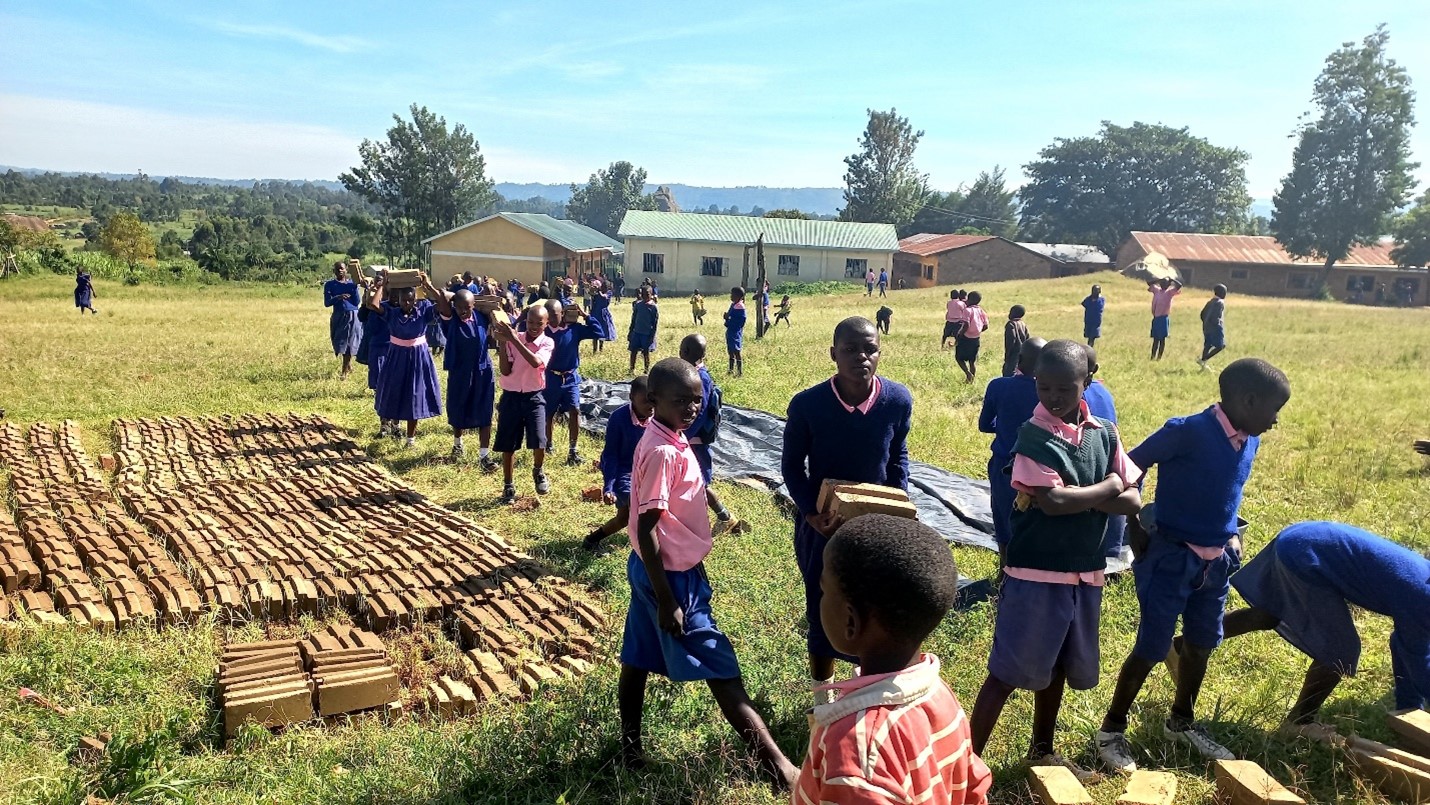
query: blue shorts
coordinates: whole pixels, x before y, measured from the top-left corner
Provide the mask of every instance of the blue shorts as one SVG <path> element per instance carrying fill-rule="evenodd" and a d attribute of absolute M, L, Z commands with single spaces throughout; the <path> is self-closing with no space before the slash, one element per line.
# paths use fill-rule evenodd
<path fill-rule="evenodd" d="M 625 624 L 620 659 L 623 664 L 680 681 L 736 679 L 742 674 L 730 639 L 716 627 L 711 611 L 712 590 L 702 563 L 686 571 L 665 571 L 675 601 L 683 613 L 684 634 L 678 638 L 660 629 L 655 594 L 644 564 L 633 550 L 628 557 L 627 574 L 631 589 L 631 602 Z"/>
<path fill-rule="evenodd" d="M 1132 564 L 1140 610 L 1140 619 L 1133 655 L 1152 663 L 1162 662 L 1170 651 L 1179 616 L 1182 621 L 1182 634 L 1189 645 L 1208 650 L 1216 648 L 1221 643 L 1224 611 L 1229 588 L 1228 578 L 1233 569 L 1233 559 L 1226 550 L 1216 560 L 1204 561 L 1184 544 L 1161 537 L 1153 528 L 1150 544 L 1143 556 Z"/>
<path fill-rule="evenodd" d="M 1231 584 L 1251 606 L 1267 611 L 1281 621 L 1275 629 L 1285 640 L 1313 659 L 1333 668 L 1342 675 L 1355 675 L 1362 646 L 1347 600 L 1334 589 L 1298 575 L 1293 566 L 1284 563 L 1278 552 L 1279 540 L 1273 539 L 1231 579 Z"/>
<path fill-rule="evenodd" d="M 630 351 L 635 352 L 646 352 L 654 350 L 655 333 L 635 333 L 633 332 L 628 334 L 628 346 Z"/>
<path fill-rule="evenodd" d="M 631 479 L 629 475 L 625 475 L 615 480 L 611 486 L 611 491 L 615 499 L 616 507 L 628 507 L 630 503 Z"/>
<path fill-rule="evenodd" d="M 544 398 L 541 392 L 516 392 L 504 390 L 498 403 L 496 434 L 491 448 L 498 453 L 515 452 L 521 449 L 524 435 L 527 449 L 543 449 L 547 447 Z"/>
<path fill-rule="evenodd" d="M 1102 587 L 1083 584 L 1078 585 L 1027 581 L 1008 577 L 1000 587 L 993 644 L 988 663 L 989 674 L 1006 684 L 1025 690 L 1042 690 L 1050 685 L 1057 669 L 1065 674 L 1068 686 L 1076 690 L 1088 690 L 1098 685 L 1100 664 L 1099 628 Z"/>
<path fill-rule="evenodd" d="M 1005 470 L 1011 462 L 1011 457 L 994 454 L 990 459 L 988 466 L 988 475 L 990 498 L 990 505 L 994 528 L 995 541 L 1000 548 L 1006 547 L 1011 537 L 1011 513 L 1017 495 L 1011 484 L 1010 476 Z"/>
<path fill-rule="evenodd" d="M 742 351 L 743 343 L 743 329 L 731 331 L 727 330 L 725 338 L 727 349 L 730 353 Z"/>
<path fill-rule="evenodd" d="M 812 656 L 840 659 L 857 664 L 857 658 L 838 652 L 830 643 L 823 627 L 820 612 L 822 593 L 820 582 L 823 570 L 823 554 L 828 539 L 807 524 L 802 515 L 796 512 L 796 525 L 794 544 L 797 563 L 804 582 L 806 603 L 806 616 L 808 623 L 807 648 Z"/>
<path fill-rule="evenodd" d="M 1218 327 L 1204 331 L 1204 347 L 1210 348 L 1211 347 L 1225 348 L 1225 331 L 1224 327 Z"/>
<path fill-rule="evenodd" d="M 581 378 L 577 369 L 563 374 L 548 369 L 545 373 L 545 387 L 542 393 L 547 417 L 563 412 L 580 410 L 580 388 Z"/>
<path fill-rule="evenodd" d="M 694 444 L 690 446 L 700 468 L 703 481 L 708 486 L 713 481 L 713 465 L 710 446 L 703 444 Z"/>
<path fill-rule="evenodd" d="M 1154 316 L 1152 320 L 1151 329 L 1151 338 L 1156 339 L 1165 339 L 1169 337 L 1170 323 L 1170 316 Z"/>

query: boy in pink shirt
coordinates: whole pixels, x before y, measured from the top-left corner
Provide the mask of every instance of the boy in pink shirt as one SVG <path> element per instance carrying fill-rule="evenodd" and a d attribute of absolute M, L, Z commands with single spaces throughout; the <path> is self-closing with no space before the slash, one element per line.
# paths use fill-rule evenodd
<path fill-rule="evenodd" d="M 922 643 L 947 613 L 956 595 L 958 574 L 947 543 L 932 529 L 912 519 L 873 514 L 854 518 L 840 527 L 825 546 L 821 579 L 821 621 L 828 640 L 839 652 L 859 659 L 856 677 L 824 687 L 838 697 L 813 709 L 808 749 L 792 805 L 919 802 L 936 805 L 985 804 L 992 775 L 971 748 L 968 725 L 959 701 L 941 678 L 939 658 L 922 652 Z"/>
<path fill-rule="evenodd" d="M 1148 283 L 1148 290 L 1152 295 L 1151 360 L 1160 360 L 1165 349 L 1165 342 L 1169 335 L 1170 325 L 1170 313 L 1174 297 L 1180 294 L 1183 284 L 1175 278 L 1164 278 L 1159 281 Z"/>
<path fill-rule="evenodd" d="M 703 393 L 701 381 L 694 366 L 678 357 L 658 361 L 648 375 L 648 393 L 654 412 L 636 448 L 631 477 L 631 519 L 628 529 L 632 550 L 626 567 L 632 595 L 623 635 L 618 696 L 621 721 L 621 751 L 623 763 L 636 767 L 644 765 L 641 730 L 646 683 L 651 672 L 679 681 L 705 680 L 725 716 L 780 787 L 792 787 L 798 771 L 780 750 L 744 688 L 738 661 L 729 638 L 716 626 L 711 610 L 712 589 L 702 563 L 713 542 L 701 469 L 683 433 L 699 415 Z"/>
<path fill-rule="evenodd" d="M 946 348 L 950 339 L 956 336 L 960 325 L 963 320 L 966 304 L 960 297 L 960 290 L 950 290 L 949 300 L 946 304 L 945 322 L 941 342 L 941 348 Z"/>
<path fill-rule="evenodd" d="M 537 494 L 546 494 L 550 488 L 543 466 L 547 442 L 544 398 L 545 370 L 554 348 L 554 341 L 545 334 L 548 317 L 545 307 L 538 303 L 525 309 L 526 330 L 518 334 L 509 323 L 497 319 L 490 328 L 498 344 L 499 364 L 499 383 L 503 393 L 498 404 L 496 433 L 493 448 L 503 456 L 504 489 L 500 501 L 503 506 L 514 503 L 517 496 L 513 481 L 514 453 L 521 448 L 524 433 L 526 446 L 533 451 L 533 478 Z"/>
<path fill-rule="evenodd" d="M 1054 752 L 1055 725 L 1066 685 L 1082 691 L 1097 686 L 1100 665 L 1098 633 L 1105 562 L 1104 539 L 1109 514 L 1135 515 L 1140 509 L 1139 470 L 1127 457 L 1113 424 L 1090 415 L 1082 396 L 1090 371 L 1084 345 L 1063 339 L 1046 344 L 1033 370 L 1039 402 L 1031 419 L 1020 428 L 1013 451 L 1012 484 L 1018 494 L 1010 520 L 1011 528 L 987 678 L 976 700 L 971 725 L 974 752 L 982 752 L 1009 696 L 1017 689 L 1035 691 L 1033 733 L 1028 756 L 1039 765 L 1070 765 Z"/>
<path fill-rule="evenodd" d="M 988 327 L 987 313 L 981 307 L 981 293 L 974 291 L 968 293 L 962 320 L 958 327 L 955 342 L 955 360 L 965 374 L 966 382 L 971 384 L 976 376 L 976 363 L 981 345 L 981 335 Z"/>

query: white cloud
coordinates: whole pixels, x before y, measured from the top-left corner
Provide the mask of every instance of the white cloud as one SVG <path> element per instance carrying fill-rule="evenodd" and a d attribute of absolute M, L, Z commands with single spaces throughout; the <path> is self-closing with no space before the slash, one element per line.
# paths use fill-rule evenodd
<path fill-rule="evenodd" d="M 199 23 L 221 33 L 241 37 L 293 43 L 307 47 L 337 53 L 348 53 L 371 47 L 371 43 L 359 37 L 344 35 L 322 35 L 278 25 L 253 25 L 221 21 L 212 21 L 204 20 Z"/>

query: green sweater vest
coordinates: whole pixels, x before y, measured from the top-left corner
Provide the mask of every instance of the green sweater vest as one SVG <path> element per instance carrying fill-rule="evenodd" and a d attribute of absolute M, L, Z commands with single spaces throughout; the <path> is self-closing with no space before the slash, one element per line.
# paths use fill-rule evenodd
<path fill-rule="evenodd" d="M 1072 572 L 1089 572 L 1105 568 L 1103 541 L 1108 515 L 1102 511 L 1091 510 L 1060 516 L 1048 515 L 1035 505 L 1024 510 L 1014 508 L 1011 517 L 1012 536 L 1007 548 L 1007 566 L 1042 570 Z M 1023 455 L 1057 472 L 1066 486 L 1089 486 L 1101 482 L 1109 473 L 1116 446 L 1116 426 L 1105 420 L 1095 418 L 1102 428 L 1083 428 L 1080 444 L 1076 447 L 1030 421 L 1021 426 L 1013 451 L 1014 455 Z"/>

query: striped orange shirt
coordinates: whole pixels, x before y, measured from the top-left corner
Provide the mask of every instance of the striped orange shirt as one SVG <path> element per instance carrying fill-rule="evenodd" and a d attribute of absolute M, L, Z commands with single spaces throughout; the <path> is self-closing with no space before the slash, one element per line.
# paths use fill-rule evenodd
<path fill-rule="evenodd" d="M 832 704 L 816 706 L 811 714 L 811 741 L 792 800 L 793 805 L 852 805 L 856 803 L 899 803 L 941 805 L 958 803 L 985 804 L 992 774 L 972 749 L 968 724 L 958 699 L 939 676 L 939 658 L 925 653 L 917 664 L 895 673 L 858 677 L 832 686 L 840 695 Z"/>

